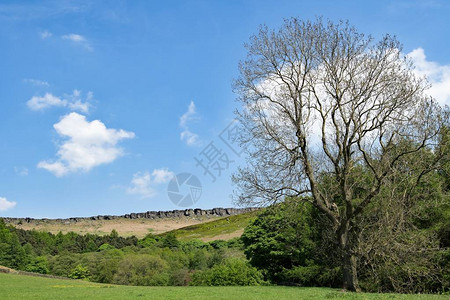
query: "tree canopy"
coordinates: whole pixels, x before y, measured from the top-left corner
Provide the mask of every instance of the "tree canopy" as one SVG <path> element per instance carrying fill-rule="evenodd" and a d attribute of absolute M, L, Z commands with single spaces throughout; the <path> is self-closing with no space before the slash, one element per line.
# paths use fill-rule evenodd
<path fill-rule="evenodd" d="M 294 18 L 286 20 L 279 30 L 272 30 L 263 26 L 247 45 L 248 56 L 240 65 L 240 75 L 235 82 L 235 89 L 242 107 L 237 114 L 242 123 L 241 142 L 247 152 L 247 166 L 240 169 L 233 179 L 237 186 L 237 201 L 241 204 L 255 203 L 268 204 L 289 197 L 308 196 L 302 197 L 328 218 L 336 236 L 336 245 L 341 251 L 344 289 L 359 290 L 355 251 L 360 228 L 358 219 L 371 203 L 378 200 L 378 196 L 391 177 L 402 171 L 400 165 L 404 157 L 414 155 L 422 157 L 427 150 L 435 153 L 432 160 L 420 160 L 410 178 L 418 184 L 424 174 L 435 171 L 437 166 L 448 157 L 448 152 L 438 147 L 440 138 L 448 126 L 448 109 L 443 109 L 425 92 L 428 87 L 427 81 L 414 75 L 412 63 L 402 54 L 402 47 L 395 37 L 387 35 L 378 40 L 360 33 L 346 22 L 302 21 Z M 335 189 L 321 183 L 327 179 Z"/>

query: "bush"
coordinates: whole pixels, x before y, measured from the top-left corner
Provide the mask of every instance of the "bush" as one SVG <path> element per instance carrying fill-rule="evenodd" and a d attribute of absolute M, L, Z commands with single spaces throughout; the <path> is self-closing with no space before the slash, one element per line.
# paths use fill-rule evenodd
<path fill-rule="evenodd" d="M 184 286 L 189 285 L 189 284 L 191 280 L 191 273 L 186 269 L 175 269 L 175 270 L 171 272 L 168 285 L 173 286 Z"/>
<path fill-rule="evenodd" d="M 340 283 L 342 275 L 339 267 L 329 269 L 316 265 L 312 265 L 310 266 L 297 266 L 290 269 L 284 269 L 280 274 L 281 283 L 288 285 L 311 286 L 322 286 L 337 285 Z"/>
<path fill-rule="evenodd" d="M 90 275 L 88 268 L 80 264 L 74 268 L 68 276 L 69 278 L 76 279 L 89 279 Z"/>
<path fill-rule="evenodd" d="M 156 244 L 160 239 L 161 238 L 157 236 L 150 233 L 149 233 L 141 240 L 139 240 L 137 244 L 145 248 L 150 247 Z"/>
<path fill-rule="evenodd" d="M 163 247 L 167 247 L 173 249 L 173 248 L 177 248 L 180 246 L 180 242 L 177 239 L 174 233 L 167 233 L 162 240 L 162 243 Z"/>
<path fill-rule="evenodd" d="M 44 256 L 39 256 L 37 257 L 32 257 L 29 262 L 25 268 L 25 271 L 43 274 L 47 274 L 49 273 L 48 264 L 47 258 Z"/>
<path fill-rule="evenodd" d="M 99 248 L 98 246 L 98 251 L 102 251 L 115 249 L 115 247 L 107 243 L 102 244 Z"/>
<path fill-rule="evenodd" d="M 71 272 L 75 267 L 78 264 L 80 264 L 79 257 L 76 255 L 69 255 L 65 255 L 50 256 L 49 259 L 49 264 L 50 274 L 60 276 L 66 276 L 71 273 Z"/>
<path fill-rule="evenodd" d="M 230 259 L 223 264 L 217 265 L 207 270 L 194 273 L 190 285 L 205 286 L 249 286 L 260 285 L 264 283 L 262 273 L 255 268 L 250 266 L 246 261 L 235 259 Z"/>
<path fill-rule="evenodd" d="M 336 252 L 332 249 L 333 243 L 325 239 L 329 236 L 324 226 L 320 226 L 319 222 L 323 217 L 310 204 L 303 202 L 299 199 L 286 199 L 286 201 L 277 205 L 268 208 L 259 215 L 245 230 L 241 238 L 244 245 L 244 251 L 252 266 L 256 267 L 262 271 L 267 279 L 275 283 L 287 284 L 318 285 L 317 277 L 323 275 L 321 284 L 335 287 L 340 285 L 340 281 L 335 280 L 329 276 L 325 276 L 326 268 L 333 268 L 339 265 Z M 331 281 L 324 281 L 329 277 Z"/>
<path fill-rule="evenodd" d="M 143 254 L 139 254 L 137 255 L 127 255 L 119 264 L 118 271 L 114 276 L 113 283 L 128 285 L 141 285 L 145 286 L 158 285 L 167 285 L 169 281 L 168 266 L 166 262 L 162 259 L 160 257 Z"/>

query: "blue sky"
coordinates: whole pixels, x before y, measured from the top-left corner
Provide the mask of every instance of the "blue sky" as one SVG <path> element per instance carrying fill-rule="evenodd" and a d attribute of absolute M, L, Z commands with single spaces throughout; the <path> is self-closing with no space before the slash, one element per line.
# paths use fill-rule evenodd
<path fill-rule="evenodd" d="M 107 1 L 0 1 L 0 216 L 26 217 L 64 217 L 179 209 L 167 196 L 167 183 L 173 174 L 188 172 L 197 176 L 202 184 L 202 195 L 193 208 L 232 207 L 230 175 L 242 160 L 224 144 L 219 135 L 231 121 L 237 104 L 230 85 L 238 73 L 238 63 L 246 54 L 243 45 L 262 23 L 275 28 L 287 17 L 310 19 L 320 16 L 334 20 L 347 19 L 361 31 L 379 37 L 385 33 L 396 35 L 418 67 L 418 72 L 429 77 L 434 86 L 429 92 L 442 103 L 448 105 L 450 97 L 450 1 L 399 1 Z M 212 143 L 228 159 L 229 166 L 214 180 L 197 165 L 195 159 Z"/>

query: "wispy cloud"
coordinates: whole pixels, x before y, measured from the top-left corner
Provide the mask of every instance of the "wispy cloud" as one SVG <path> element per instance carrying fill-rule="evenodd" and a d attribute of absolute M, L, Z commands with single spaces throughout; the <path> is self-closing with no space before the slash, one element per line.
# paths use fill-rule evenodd
<path fill-rule="evenodd" d="M 46 81 L 35 79 L 28 78 L 23 80 L 24 82 L 30 84 L 34 86 L 43 87 L 48 87 L 50 84 Z"/>
<path fill-rule="evenodd" d="M 28 168 L 24 167 L 14 167 L 14 170 L 17 175 L 23 176 L 27 176 L 29 173 L 29 172 Z"/>
<path fill-rule="evenodd" d="M 81 45 L 83 47 L 87 50 L 89 51 L 93 51 L 93 48 L 85 37 L 81 35 L 72 33 L 73 34 L 64 35 L 63 34 L 62 39 L 71 41 L 72 42 L 75 44 Z"/>
<path fill-rule="evenodd" d="M 129 187 L 127 189 L 127 194 L 138 195 L 142 198 L 150 198 L 156 195 L 155 185 L 166 183 L 171 180 L 174 175 L 174 173 L 170 171 L 166 168 L 160 169 L 154 169 L 151 174 L 147 171 L 142 172 L 138 172 L 134 174 Z"/>
<path fill-rule="evenodd" d="M 41 39 L 47 39 L 51 37 L 52 37 L 53 34 L 50 32 L 46 30 L 39 32 L 39 37 L 40 35 Z"/>
<path fill-rule="evenodd" d="M 93 93 L 89 91 L 84 99 L 83 99 L 80 91 L 75 89 L 71 94 L 66 94 L 62 97 L 56 96 L 50 93 L 47 93 L 43 96 L 34 96 L 29 100 L 27 102 L 27 106 L 31 109 L 37 111 L 41 111 L 51 107 L 66 107 L 74 111 L 79 111 L 84 113 L 88 113 L 90 108 L 93 105 L 90 103 L 93 99 Z"/>
<path fill-rule="evenodd" d="M 60 144 L 57 154 L 57 158 L 53 160 L 42 161 L 38 163 L 38 168 L 42 168 L 52 172 L 55 176 L 60 177 L 71 173 L 82 172 L 86 172 L 99 165 L 111 163 L 119 157 L 123 155 L 123 150 L 116 145 L 122 140 L 134 138 L 135 134 L 132 132 L 107 128 L 100 120 L 87 121 L 85 116 L 72 112 L 61 119 L 58 123 L 54 124 L 54 128 L 61 138 L 67 139 Z"/>
<path fill-rule="evenodd" d="M 15 202 L 9 201 L 5 198 L 4 197 L 0 197 L 0 211 L 5 211 L 10 209 L 16 206 L 17 203 Z"/>
<path fill-rule="evenodd" d="M 199 120 L 196 110 L 195 104 L 192 100 L 189 105 L 188 110 L 180 117 L 180 121 L 179 124 L 182 130 L 183 130 L 180 135 L 180 139 L 185 142 L 188 146 L 192 146 L 198 144 L 199 142 L 199 136 L 191 131 L 190 132 L 189 125 L 190 121 Z"/>
<path fill-rule="evenodd" d="M 45 95 L 41 97 L 37 96 L 33 96 L 27 103 L 28 107 L 33 110 L 41 110 L 54 106 L 58 107 L 67 106 L 67 101 L 55 96 L 50 93 L 46 93 Z"/>
<path fill-rule="evenodd" d="M 81 42 L 86 42 L 86 40 L 83 36 L 76 34 L 71 34 L 67 35 L 63 35 L 62 38 L 65 39 L 70 40 L 74 42 L 80 43 Z"/>
<path fill-rule="evenodd" d="M 415 67 L 415 74 L 421 77 L 426 77 L 431 84 L 431 88 L 427 89 L 427 93 L 438 101 L 441 105 L 450 105 L 450 65 L 440 65 L 439 63 L 427 60 L 424 49 L 420 48 L 417 48 L 406 55 L 412 60 Z"/>
<path fill-rule="evenodd" d="M 43 1 L 32 3 L 31 2 L 25 3 L 21 1 L 13 1 L 10 3 L 3 3 L 0 3 L 0 19 L 11 20 L 15 21 L 20 20 L 28 20 L 26 21 L 41 19 L 47 20 L 50 18 L 57 16 L 63 16 L 69 14 L 79 13 L 86 10 L 89 6 L 89 4 L 81 3 L 71 3 L 71 1 L 52 1 L 47 3 Z"/>

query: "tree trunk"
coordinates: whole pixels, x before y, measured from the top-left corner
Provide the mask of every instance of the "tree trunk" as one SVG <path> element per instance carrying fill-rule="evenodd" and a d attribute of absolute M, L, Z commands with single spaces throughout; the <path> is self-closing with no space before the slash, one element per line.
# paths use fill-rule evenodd
<path fill-rule="evenodd" d="M 359 292 L 361 291 L 359 285 L 357 273 L 357 258 L 353 251 L 353 245 L 354 239 L 350 238 L 351 233 L 350 232 L 349 225 L 346 221 L 346 225 L 340 228 L 337 233 L 338 233 L 339 246 L 341 251 L 341 264 L 343 275 L 343 289 L 345 290 Z"/>
<path fill-rule="evenodd" d="M 357 259 L 355 255 L 351 254 L 350 249 L 344 249 L 342 256 L 342 260 L 343 282 L 343 289 L 351 291 L 359 292 L 361 291 L 359 285 L 357 273 Z"/>

